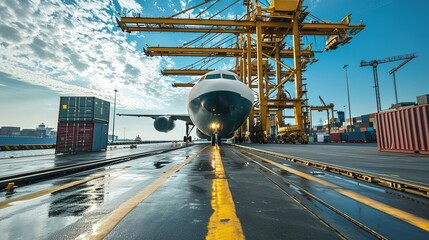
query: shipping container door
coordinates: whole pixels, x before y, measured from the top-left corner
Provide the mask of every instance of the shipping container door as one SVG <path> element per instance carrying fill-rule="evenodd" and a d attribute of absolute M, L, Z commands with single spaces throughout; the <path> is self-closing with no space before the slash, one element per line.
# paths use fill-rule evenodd
<path fill-rule="evenodd" d="M 59 123 L 58 126 L 57 138 L 56 145 L 56 153 L 70 153 L 74 152 L 75 146 L 75 141 L 76 127 L 76 123 Z"/>
<path fill-rule="evenodd" d="M 104 123 L 95 123 L 94 126 L 93 144 L 92 147 L 93 151 L 105 150 L 107 148 L 108 134 L 108 124 Z"/>
<path fill-rule="evenodd" d="M 91 152 L 92 150 L 92 146 L 94 130 L 94 125 L 93 123 L 81 122 L 82 123 L 78 123 L 77 122 L 78 126 L 76 129 L 75 140 L 75 147 L 74 152 Z"/>
<path fill-rule="evenodd" d="M 95 100 L 94 107 L 94 120 L 98 122 L 109 122 L 110 110 L 110 103 L 106 101 L 99 99 L 96 98 Z"/>

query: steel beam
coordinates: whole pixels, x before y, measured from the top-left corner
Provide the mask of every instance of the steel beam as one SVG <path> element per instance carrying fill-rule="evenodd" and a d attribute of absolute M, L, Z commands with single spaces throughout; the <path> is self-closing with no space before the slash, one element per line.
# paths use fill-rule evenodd
<path fill-rule="evenodd" d="M 242 57 L 244 50 L 240 48 L 200 48 L 178 47 L 148 47 L 145 51 L 146 55 L 151 56 L 181 56 L 204 57 Z M 279 58 L 293 58 L 293 50 L 279 50 Z M 310 57 L 314 57 L 314 52 L 310 50 L 303 50 L 301 53 L 302 56 Z M 276 52 L 273 53 L 271 50 L 265 50 L 264 53 L 272 57 L 276 57 Z M 256 59 L 256 51 L 251 49 L 251 57 Z"/>
<path fill-rule="evenodd" d="M 141 31 L 164 32 L 197 32 L 220 33 L 247 33 L 256 34 L 256 25 L 259 21 L 262 28 L 261 33 L 291 34 L 293 22 L 283 21 L 263 21 L 241 20 L 230 20 L 196 19 L 166 18 L 125 17 L 121 17 L 121 19 L 116 18 L 119 27 L 126 32 Z M 344 33 L 348 31 L 359 31 L 365 28 L 365 24 L 356 25 L 352 25 L 337 23 L 320 23 L 316 24 L 312 23 L 301 23 L 300 35 L 335 35 L 339 33 Z M 210 27 L 201 27 L 203 26 L 212 26 Z"/>

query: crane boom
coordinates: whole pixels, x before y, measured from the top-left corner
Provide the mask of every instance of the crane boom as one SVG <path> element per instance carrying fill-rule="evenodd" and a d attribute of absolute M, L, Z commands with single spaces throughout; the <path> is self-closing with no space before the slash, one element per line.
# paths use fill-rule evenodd
<path fill-rule="evenodd" d="M 402 55 L 398 56 L 390 57 L 378 60 L 364 61 L 363 59 L 360 64 L 360 67 L 367 66 L 372 66 L 384 63 L 386 63 L 390 62 L 403 60 L 415 58 L 417 56 L 414 54 L 405 54 L 407 55 Z"/>
<path fill-rule="evenodd" d="M 389 74 L 391 74 L 395 72 L 401 68 L 403 66 L 414 58 L 416 57 L 418 57 L 413 54 L 412 56 L 411 56 L 403 62 L 396 67 L 389 71 Z"/>
<path fill-rule="evenodd" d="M 407 62 L 416 57 L 416 55 L 414 54 L 408 54 L 404 55 L 401 55 L 392 57 L 384 58 L 385 59 L 366 61 L 362 60 L 360 63 L 360 67 L 368 66 L 372 66 L 373 67 L 374 81 L 374 85 L 376 97 L 377 111 L 378 112 L 382 111 L 381 110 L 381 105 L 379 88 L 377 67 L 379 63 L 380 64 L 397 61 L 403 60 L 407 60 L 402 64 L 402 66 Z M 401 67 L 401 64 L 400 66 L 397 67 Z"/>
<path fill-rule="evenodd" d="M 412 55 L 396 67 L 390 70 L 389 73 L 390 74 L 392 75 L 393 74 L 394 85 L 395 97 L 395 101 L 397 105 L 398 103 L 398 96 L 397 91 L 396 78 L 396 74 L 395 76 L 396 71 L 400 69 L 403 66 L 414 58 L 416 57 L 418 57 L 413 54 Z"/>

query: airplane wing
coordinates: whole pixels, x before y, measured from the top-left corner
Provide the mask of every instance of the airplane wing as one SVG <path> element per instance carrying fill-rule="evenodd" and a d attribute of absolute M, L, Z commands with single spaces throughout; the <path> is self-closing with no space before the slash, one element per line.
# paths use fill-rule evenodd
<path fill-rule="evenodd" d="M 190 115 L 184 114 L 123 114 L 119 113 L 116 115 L 120 116 L 124 116 L 143 117 L 149 117 L 153 119 L 155 119 L 158 117 L 164 116 L 172 118 L 174 120 L 179 120 L 184 121 L 189 124 L 194 125 L 189 116 Z"/>

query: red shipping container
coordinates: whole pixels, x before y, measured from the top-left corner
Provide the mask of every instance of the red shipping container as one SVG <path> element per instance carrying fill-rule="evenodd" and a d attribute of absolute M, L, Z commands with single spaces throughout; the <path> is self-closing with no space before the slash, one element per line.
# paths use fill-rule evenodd
<path fill-rule="evenodd" d="M 376 116 L 377 122 L 377 127 L 376 131 L 378 147 L 379 151 L 407 152 L 416 153 L 429 154 L 429 105 L 420 105 L 418 106 L 406 107 L 395 110 L 391 110 L 377 114 Z"/>
<path fill-rule="evenodd" d="M 93 143 L 94 123 L 88 122 L 62 122 L 58 123 L 58 128 L 56 146 L 56 153 L 70 153 L 87 152 L 91 152 L 92 150 Z"/>
<path fill-rule="evenodd" d="M 341 142 L 342 140 L 341 138 L 342 134 L 340 133 L 331 133 L 330 136 L 330 141 L 333 142 Z"/>

